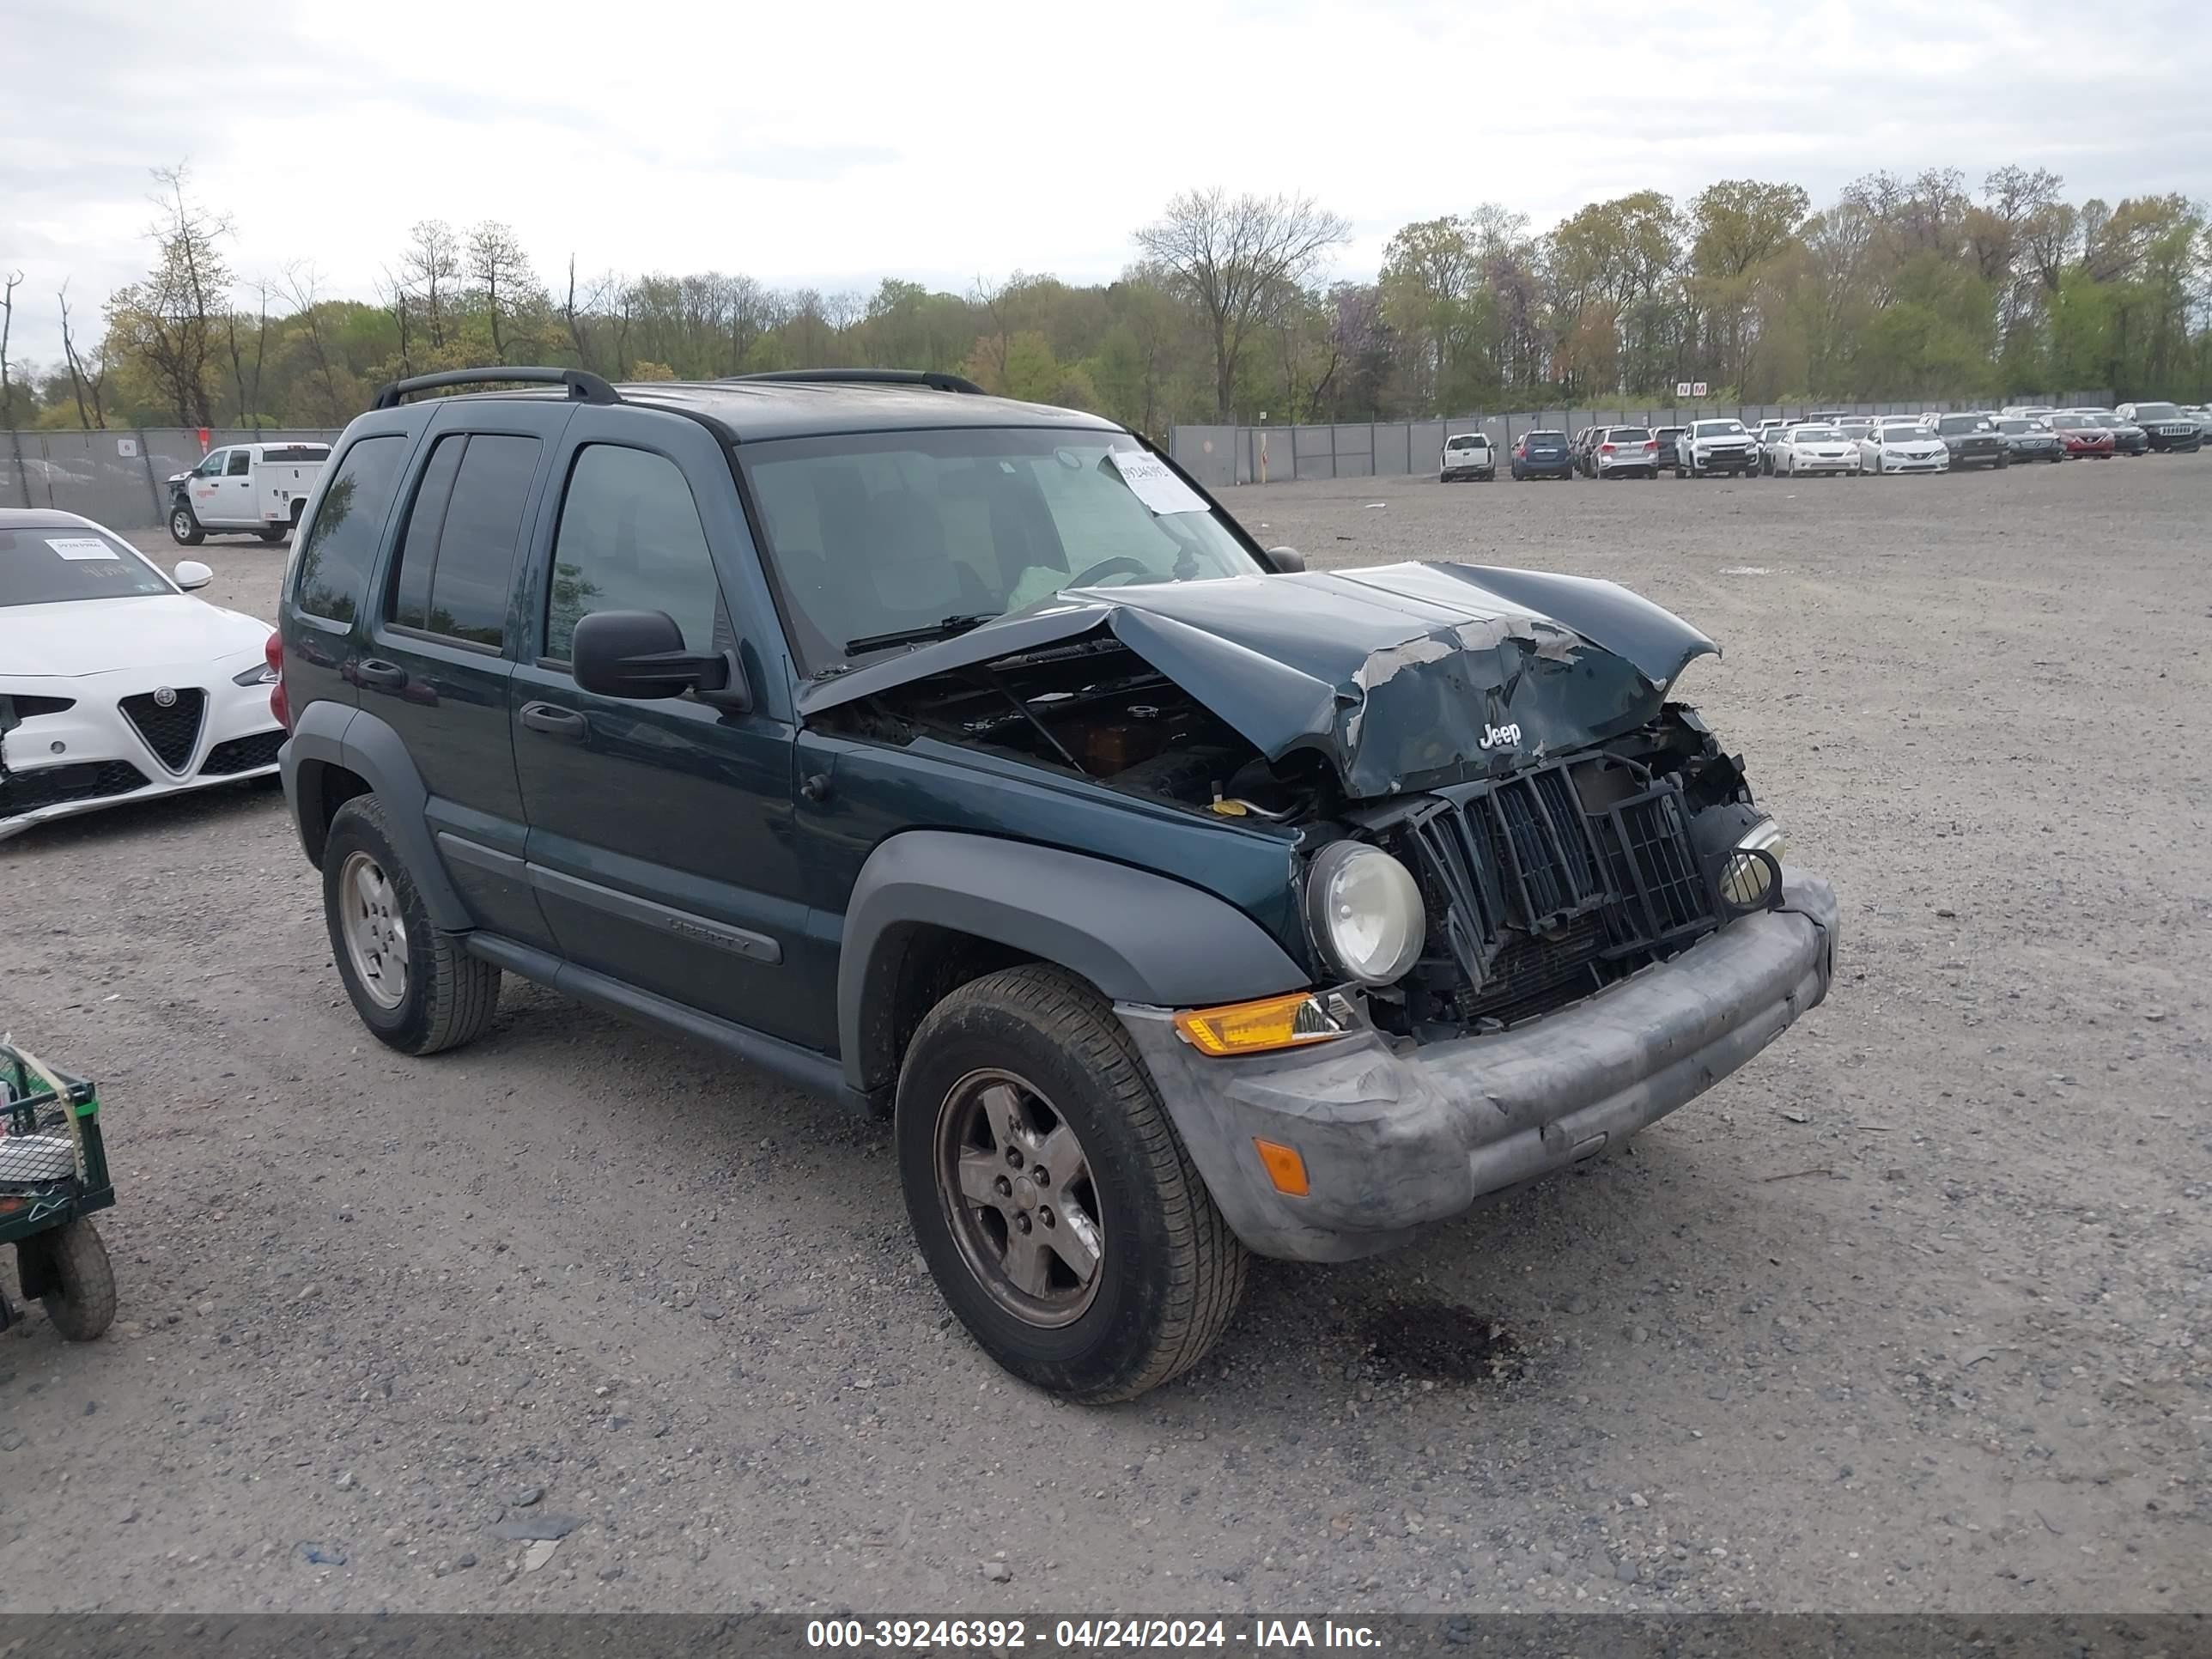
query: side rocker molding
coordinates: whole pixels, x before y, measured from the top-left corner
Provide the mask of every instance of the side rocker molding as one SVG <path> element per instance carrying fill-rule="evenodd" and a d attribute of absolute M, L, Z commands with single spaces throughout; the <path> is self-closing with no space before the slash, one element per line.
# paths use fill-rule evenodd
<path fill-rule="evenodd" d="M 372 713 L 330 702 L 317 702 L 302 711 L 297 725 L 282 752 L 282 776 L 288 803 L 304 834 L 307 821 L 299 796 L 300 768 L 307 762 L 338 766 L 362 777 L 388 806 L 390 829 L 434 923 L 444 932 L 466 932 L 474 925 L 438 854 L 425 817 L 427 791 L 398 732 Z"/>
<path fill-rule="evenodd" d="M 845 913 L 838 977 L 837 1019 L 845 1080 L 855 1091 L 878 1091 L 893 1081 L 895 1035 L 890 1020 L 902 950 L 902 935 L 919 927 L 935 926 L 991 940 L 1079 974 L 1113 1001 L 1181 1006 L 1253 999 L 1306 988 L 1311 978 L 1257 922 L 1217 896 L 1164 876 L 1065 850 L 967 833 L 916 830 L 892 836 L 876 848 L 861 870 Z"/>

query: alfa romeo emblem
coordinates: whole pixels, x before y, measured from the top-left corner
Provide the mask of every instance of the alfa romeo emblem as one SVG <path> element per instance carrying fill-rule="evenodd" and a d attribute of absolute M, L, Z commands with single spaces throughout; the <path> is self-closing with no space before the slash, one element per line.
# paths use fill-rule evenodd
<path fill-rule="evenodd" d="M 166 708 L 173 707 L 177 702 L 177 693 L 173 688 L 162 686 L 157 688 L 153 694 L 155 702 L 159 707 Z"/>

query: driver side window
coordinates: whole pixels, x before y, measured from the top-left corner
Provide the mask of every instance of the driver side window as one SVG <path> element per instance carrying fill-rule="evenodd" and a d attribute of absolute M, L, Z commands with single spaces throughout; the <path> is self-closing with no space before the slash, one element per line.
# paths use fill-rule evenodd
<path fill-rule="evenodd" d="M 719 586 L 703 527 L 690 489 L 676 464 L 654 452 L 596 443 L 579 451 L 573 465 L 555 544 L 544 652 L 547 659 L 569 661 L 574 627 L 583 616 L 602 610 L 663 611 L 678 623 L 688 651 L 702 655 L 717 649 L 721 613 Z"/>
<path fill-rule="evenodd" d="M 210 453 L 192 471 L 196 476 L 209 477 L 222 476 L 229 453 L 228 449 L 218 449 Z"/>

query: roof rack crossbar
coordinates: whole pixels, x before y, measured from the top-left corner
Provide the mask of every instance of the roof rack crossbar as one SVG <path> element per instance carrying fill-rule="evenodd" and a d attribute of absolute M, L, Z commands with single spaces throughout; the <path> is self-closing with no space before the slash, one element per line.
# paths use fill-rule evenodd
<path fill-rule="evenodd" d="M 587 403 L 610 404 L 623 402 L 620 394 L 602 377 L 582 369 L 544 367 L 498 366 L 444 371 L 410 377 L 387 384 L 378 392 L 371 408 L 380 410 L 398 407 L 410 394 L 445 387 L 477 385 L 523 384 L 565 386 L 571 398 Z"/>
<path fill-rule="evenodd" d="M 761 372 L 727 377 L 729 380 L 742 382 L 841 384 L 870 384 L 916 386 L 943 392 L 975 395 L 988 395 L 979 385 L 961 376 L 940 371 L 872 368 L 820 368 Z"/>

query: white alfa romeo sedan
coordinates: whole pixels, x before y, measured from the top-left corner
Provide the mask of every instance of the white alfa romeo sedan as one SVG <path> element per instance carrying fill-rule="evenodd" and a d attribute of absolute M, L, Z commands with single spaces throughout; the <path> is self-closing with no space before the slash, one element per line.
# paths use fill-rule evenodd
<path fill-rule="evenodd" d="M 77 515 L 49 510 L 0 509 L 0 841 L 43 822 L 116 804 L 274 775 L 284 732 L 270 702 L 276 677 L 265 655 L 273 633 L 264 622 L 205 603 L 186 592 L 212 580 L 207 565 L 187 560 L 169 576 L 111 531 Z"/>

